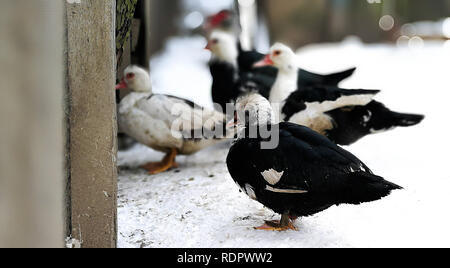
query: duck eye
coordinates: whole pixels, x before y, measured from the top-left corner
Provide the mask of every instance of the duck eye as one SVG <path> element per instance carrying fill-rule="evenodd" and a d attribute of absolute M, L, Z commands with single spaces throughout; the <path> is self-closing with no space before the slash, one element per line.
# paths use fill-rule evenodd
<path fill-rule="evenodd" d="M 275 56 L 279 56 L 283 53 L 279 50 L 275 50 L 277 51 L 274 51 L 273 55 Z"/>
<path fill-rule="evenodd" d="M 135 76 L 135 74 L 133 73 L 128 73 L 126 76 L 127 79 L 129 80 L 134 78 Z"/>
<path fill-rule="evenodd" d="M 217 39 L 213 39 L 212 42 L 214 44 L 218 44 L 219 42 L 219 40 Z"/>

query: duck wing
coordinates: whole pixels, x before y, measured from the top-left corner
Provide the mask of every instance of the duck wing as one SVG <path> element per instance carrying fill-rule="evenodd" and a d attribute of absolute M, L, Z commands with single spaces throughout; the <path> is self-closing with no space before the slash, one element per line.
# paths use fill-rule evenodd
<path fill-rule="evenodd" d="M 335 127 L 327 131 L 326 135 L 334 142 L 341 145 L 351 145 L 367 135 L 391 130 L 397 127 L 407 127 L 416 125 L 423 121 L 425 117 L 424 115 L 416 114 L 401 113 L 392 111 L 382 103 L 376 101 L 372 101 L 368 105 L 362 106 L 352 106 L 333 110 L 327 113 L 332 119 Z"/>
<path fill-rule="evenodd" d="M 315 73 L 299 68 L 298 73 L 299 77 L 298 82 L 298 87 L 301 88 L 307 86 L 318 85 L 322 85 L 337 86 L 339 83 L 348 78 L 355 72 L 356 68 L 352 68 L 341 72 L 333 73 L 326 75 L 319 74 Z M 276 68 L 269 66 L 258 68 L 253 68 L 253 65 L 257 62 L 262 60 L 265 56 L 265 55 L 254 50 L 250 51 L 246 51 L 240 50 L 238 58 L 238 63 L 240 70 L 247 72 L 253 72 L 267 77 L 265 80 L 269 82 L 265 86 L 271 87 L 275 81 L 278 71 Z"/>
<path fill-rule="evenodd" d="M 153 95 L 146 99 L 143 99 L 136 104 L 138 108 L 152 117 L 164 122 L 167 128 L 171 129 L 173 134 L 179 138 L 188 139 L 203 139 L 224 138 L 228 134 L 225 130 L 226 122 L 226 118 L 224 114 L 198 105 L 191 101 L 178 97 L 166 95 Z M 223 129 L 220 135 L 217 131 Z"/>
<path fill-rule="evenodd" d="M 298 84 L 299 88 L 306 86 L 317 85 L 319 84 L 322 85 L 337 86 L 339 83 L 353 75 L 357 68 L 352 68 L 347 70 L 340 72 L 324 75 L 314 73 L 307 71 L 303 69 L 299 69 L 299 77 Z"/>
<path fill-rule="evenodd" d="M 283 106 L 282 111 L 285 121 L 290 120 L 295 115 L 302 112 L 306 112 L 309 114 L 318 114 L 323 113 L 348 106 L 364 106 L 371 102 L 375 96 L 381 91 L 377 90 L 353 89 L 345 89 L 329 86 L 312 86 L 303 88 L 292 93 L 286 100 Z"/>

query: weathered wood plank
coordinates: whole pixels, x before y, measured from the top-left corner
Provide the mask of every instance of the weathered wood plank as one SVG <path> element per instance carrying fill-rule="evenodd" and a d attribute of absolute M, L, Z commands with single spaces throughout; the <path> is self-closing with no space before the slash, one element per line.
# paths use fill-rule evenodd
<path fill-rule="evenodd" d="M 117 236 L 117 197 L 117 168 L 116 163 L 117 137 L 116 109 L 114 88 L 115 84 L 116 55 L 115 46 L 115 22 L 116 0 L 81 0 L 66 4 L 67 12 L 67 31 L 68 83 L 70 98 L 70 169 L 71 233 L 72 237 L 82 242 L 82 247 L 115 247 Z"/>

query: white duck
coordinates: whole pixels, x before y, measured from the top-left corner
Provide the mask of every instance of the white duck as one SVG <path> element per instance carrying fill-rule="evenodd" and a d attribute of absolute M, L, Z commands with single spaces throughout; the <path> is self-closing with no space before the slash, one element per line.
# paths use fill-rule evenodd
<path fill-rule="evenodd" d="M 123 89 L 129 89 L 133 91 L 120 102 L 118 110 L 118 117 L 119 129 L 139 142 L 155 150 L 167 153 L 161 162 L 147 164 L 143 167 L 151 174 L 157 174 L 177 166 L 175 159 L 178 154 L 189 155 L 208 147 L 233 137 L 234 133 L 231 129 L 226 130 L 226 118 L 224 114 L 211 110 L 203 108 L 187 100 L 171 96 L 152 93 L 152 87 L 149 73 L 142 68 L 135 66 L 130 66 L 124 70 L 124 78 L 121 83 L 116 86 L 116 90 Z"/>

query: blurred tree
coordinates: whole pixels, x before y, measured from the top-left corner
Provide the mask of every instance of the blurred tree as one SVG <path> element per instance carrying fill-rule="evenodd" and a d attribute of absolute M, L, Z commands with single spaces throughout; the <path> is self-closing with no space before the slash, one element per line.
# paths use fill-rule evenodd
<path fill-rule="evenodd" d="M 160 0 L 144 0 L 150 2 L 150 30 L 152 41 L 150 45 L 150 55 L 153 55 L 162 49 L 168 37 L 178 34 L 178 26 L 180 22 L 181 14 L 181 0 L 170 0 L 166 1 Z"/>
<path fill-rule="evenodd" d="M 125 44 L 128 40 L 130 36 L 132 22 L 136 8 L 138 0 L 117 0 L 116 23 L 116 48 L 117 62 L 117 66 L 119 66 L 121 62 L 123 53 L 123 48 Z"/>
<path fill-rule="evenodd" d="M 328 0 L 318 0 L 314 1 L 302 0 L 279 0 L 275 1 L 267 0 L 260 0 L 262 7 L 267 18 L 270 33 L 273 41 L 279 41 L 287 43 L 292 46 L 296 46 L 305 44 L 319 40 L 321 40 L 322 33 L 326 27 L 320 25 L 325 25 L 328 18 L 325 15 L 326 5 L 328 4 Z"/>
<path fill-rule="evenodd" d="M 395 8 L 397 14 L 406 22 L 411 22 L 425 20 L 435 20 L 439 18 L 446 17 L 450 17 L 450 0 L 436 0 L 432 1 L 414 0 L 396 0 L 393 5 Z"/>
<path fill-rule="evenodd" d="M 340 41 L 351 34 L 359 37 L 365 42 L 378 42 L 395 40 L 399 29 L 403 24 L 423 20 L 437 20 L 450 15 L 450 0 L 438 0 L 432 1 L 414 0 L 378 1 L 362 0 L 318 0 L 314 1 L 306 0 L 258 0 L 258 4 L 267 20 L 272 41 L 281 41 L 296 47 L 312 43 Z M 395 24 L 391 31 L 383 31 L 379 25 L 380 18 L 384 15 L 391 15 L 395 20 Z"/>

